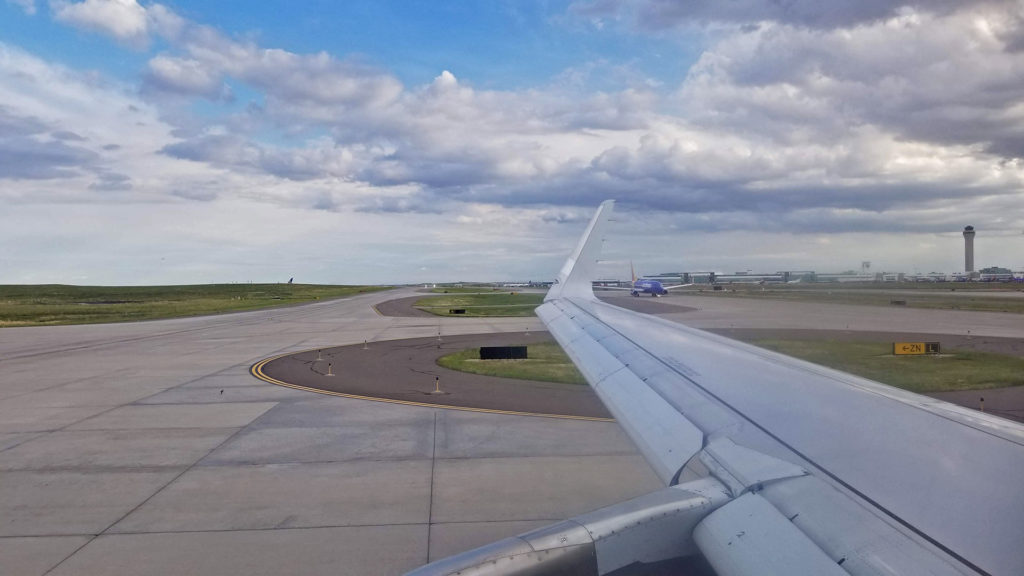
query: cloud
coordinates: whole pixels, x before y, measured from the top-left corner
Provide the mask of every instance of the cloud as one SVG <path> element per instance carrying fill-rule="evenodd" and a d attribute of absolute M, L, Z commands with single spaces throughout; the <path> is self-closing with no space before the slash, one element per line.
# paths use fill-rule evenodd
<path fill-rule="evenodd" d="M 932 232 L 950 224 L 956 203 L 993 204 L 1019 197 L 1024 179 L 1024 107 L 1024 11 L 1010 2 L 886 2 L 675 2 L 640 1 L 575 3 L 569 10 L 578 17 L 629 23 L 629 33 L 671 38 L 698 31 L 704 49 L 683 80 L 675 86 L 623 73 L 607 62 L 582 63 L 546 84 L 499 90 L 481 88 L 443 67 L 430 83 L 407 87 L 389 70 L 358 58 L 321 52 L 301 54 L 238 38 L 182 17 L 160 4 L 117 3 L 120 8 L 145 11 L 139 35 L 165 41 L 142 73 L 141 100 L 129 102 L 174 128 L 146 142 L 165 165 L 163 174 L 186 175 L 194 185 L 169 187 L 120 164 L 105 169 L 129 177 L 132 194 L 155 188 L 182 201 L 247 195 L 260 201 L 338 212 L 352 210 L 370 214 L 424 214 L 499 206 L 528 213 L 552 225 L 570 223 L 603 198 L 618 196 L 625 211 L 680 214 L 699 229 L 818 233 L 828 230 L 895 228 Z M 55 140 L 58 128 L 89 140 L 61 142 L 112 155 L 129 155 L 131 148 L 98 148 L 116 141 L 63 123 L 46 128 Z M 235 98 L 230 87 L 253 100 L 211 119 L 190 117 L 187 104 L 196 97 L 219 103 Z M 605 90 L 591 90 L 586 74 L 614 77 Z M 900 224 L 891 214 L 909 215 L 913 209 L 920 218 Z M 1021 218 L 1010 217 L 999 226 L 1024 228 Z M 622 26 L 607 26 L 600 34 L 622 33 Z M 105 182 L 93 168 L 91 186 Z"/>
<path fill-rule="evenodd" d="M 82 168 L 94 165 L 99 156 L 87 149 L 65 143 L 84 140 L 71 132 L 56 131 L 49 135 L 50 127 L 37 118 L 19 115 L 4 106 L 0 106 L 0 179 L 49 179 L 64 178 L 79 174 Z"/>
<path fill-rule="evenodd" d="M 217 199 L 219 196 L 215 182 L 208 185 L 199 184 L 189 188 L 179 188 L 171 191 L 172 195 L 183 199 L 192 201 L 209 202 Z"/>
<path fill-rule="evenodd" d="M 94 182 L 89 187 L 90 190 L 111 192 L 118 191 L 127 191 L 132 189 L 131 178 L 123 174 L 101 171 Z"/>
<path fill-rule="evenodd" d="M 379 195 L 365 200 L 355 207 L 355 211 L 364 213 L 383 214 L 404 214 L 408 213 L 429 214 L 440 214 L 444 212 L 443 203 L 440 199 L 421 194 L 400 197 Z"/>
<path fill-rule="evenodd" d="M 384 106 L 395 99 L 403 89 L 401 83 L 391 75 L 353 62 L 339 61 L 325 53 L 310 55 L 299 55 L 282 50 L 258 48 L 252 45 L 238 45 L 242 52 L 237 57 L 225 63 L 224 70 L 229 74 L 266 90 L 273 97 L 316 113 L 323 107 L 340 107 L 341 111 Z"/>
<path fill-rule="evenodd" d="M 250 119 L 259 124 L 267 116 L 330 127 L 335 142 L 309 142 L 301 148 L 281 149 L 246 139 L 237 133 L 184 135 L 185 141 L 163 148 L 163 152 L 178 158 L 262 170 L 284 178 L 347 177 L 382 187 L 417 183 L 433 188 L 458 189 L 511 179 L 543 176 L 558 168 L 561 158 L 570 159 L 578 152 L 600 151 L 601 139 L 589 134 L 573 135 L 576 130 L 611 130 L 645 125 L 647 107 L 654 105 L 652 96 L 631 90 L 618 94 L 600 94 L 573 99 L 555 93 L 479 91 L 460 83 L 451 72 L 444 71 L 430 85 L 405 93 L 381 106 L 372 106 L 359 115 L 345 114 L 342 107 L 333 107 L 326 118 L 320 118 L 322 112 L 283 98 L 251 113 Z M 566 140 L 579 140 L 565 156 Z M 579 158 L 571 161 L 584 165 L 590 158 Z"/>
<path fill-rule="evenodd" d="M 161 92 L 187 96 L 200 96 L 212 100 L 232 100 L 232 94 L 230 89 L 224 81 L 222 75 L 193 59 L 178 58 L 160 55 L 150 60 L 143 82 L 143 90 L 149 92 Z"/>
<path fill-rule="evenodd" d="M 65 141 L 69 141 L 82 142 L 87 141 L 87 139 L 71 131 L 67 130 L 58 130 L 50 134 L 51 137 L 57 140 Z"/>
<path fill-rule="evenodd" d="M 109 35 L 118 41 L 131 46 L 142 47 L 149 43 L 149 27 L 146 10 L 134 0 L 86 0 L 82 2 L 74 3 L 64 0 L 51 0 L 50 5 L 55 19 L 73 26 Z"/>
<path fill-rule="evenodd" d="M 326 53 L 300 54 L 280 49 L 259 47 L 255 42 L 234 40 L 213 28 L 184 19 L 166 7 L 156 4 L 143 9 L 147 31 L 164 39 L 184 55 L 160 54 L 150 60 L 145 78 L 145 88 L 151 91 L 163 91 L 181 95 L 193 95 L 211 99 L 227 99 L 231 94 L 223 80 L 229 77 L 265 92 L 270 107 L 300 111 L 291 118 L 304 117 L 311 120 L 320 120 L 364 109 L 383 106 L 396 99 L 404 87 L 392 74 L 353 60 L 340 60 Z"/>
<path fill-rule="evenodd" d="M 92 72 L 80 72 L 49 63 L 13 47 L 0 42 L 0 108 L 0 201 L 21 203 L 96 202 L 149 203 L 169 196 L 171 186 L 187 186 L 194 181 L 210 181 L 211 169 L 154 154 L 163 146 L 174 142 L 171 127 L 161 121 L 153 108 L 138 98 L 130 87 L 114 83 Z M 220 174 L 222 184 L 231 181 Z"/>
<path fill-rule="evenodd" d="M 25 13 L 29 15 L 33 15 L 36 13 L 36 9 L 35 0 L 7 0 L 8 3 L 13 4 L 20 7 Z"/>
<path fill-rule="evenodd" d="M 245 131 L 194 135 L 162 149 L 173 157 L 299 181 L 339 178 L 382 189 L 408 185 L 437 199 L 522 206 L 585 206 L 614 195 L 633 207 L 700 214 L 747 213 L 752 206 L 774 218 L 799 210 L 855 210 L 868 217 L 904 206 L 1012 194 L 1021 183 L 1021 167 L 1012 162 L 1020 142 L 1014 107 L 1021 99 L 1021 57 L 1007 48 L 1013 25 L 1000 6 L 949 12 L 919 12 L 880 2 L 859 11 L 836 12 L 857 27 L 809 26 L 799 7 L 790 24 L 762 23 L 755 29 L 722 33 L 706 50 L 675 94 L 633 87 L 616 92 L 585 92 L 578 83 L 523 90 L 480 90 L 444 70 L 428 85 L 408 89 L 388 81 L 390 74 L 322 54 L 300 55 L 230 40 L 213 30 L 190 24 L 181 28 L 180 47 L 196 70 L 214 71 L 186 91 L 209 96 L 226 76 L 263 90 L 267 101 L 247 117 L 256 125 L 326 127 L 334 141 L 309 141 L 298 147 L 270 145 L 245 136 Z M 360 203 L 360 211 L 423 211 L 423 202 L 389 195 L 379 202 Z M 795 219 L 793 230 L 819 230 L 807 220 Z M 948 66 L 950 46 L 957 60 Z M 335 208 L 335 200 L 320 205 Z"/>
<path fill-rule="evenodd" d="M 588 222 L 591 215 L 586 210 L 581 210 L 550 209 L 552 210 L 545 210 L 541 215 L 541 220 L 545 222 L 549 222 L 561 224 L 571 224 Z"/>
<path fill-rule="evenodd" d="M 705 54 L 692 69 L 679 97 L 695 104 L 694 110 L 707 110 L 709 114 L 696 114 L 705 123 L 729 129 L 743 125 L 762 130 L 812 129 L 808 136 L 824 135 L 828 128 L 845 132 L 853 123 L 877 125 L 907 138 L 945 144 L 981 144 L 993 150 L 1014 150 L 1024 122 L 1024 115 L 1017 104 L 1024 98 L 1024 56 L 1008 50 L 1003 38 L 1013 34 L 1014 21 L 1004 9 L 968 10 L 949 16 L 907 15 L 880 24 L 842 31 L 818 32 L 769 25 L 754 33 L 730 37 Z"/>
<path fill-rule="evenodd" d="M 31 138 L 14 136 L 0 138 L 0 179 L 49 179 L 66 178 L 80 174 L 82 167 L 96 163 L 97 155 L 91 151 L 67 145 L 58 141 L 42 141 Z"/>
<path fill-rule="evenodd" d="M 728 23 L 744 25 L 754 25 L 769 21 L 816 29 L 848 28 L 873 23 L 897 16 L 908 10 L 919 12 L 925 10 L 943 14 L 966 4 L 961 0 L 833 0 L 826 2 L 815 0 L 789 0 L 785 2 L 766 0 L 733 0 L 726 2 L 711 0 L 690 0 L 683 2 L 672 0 L 591 0 L 571 3 L 569 13 L 603 23 L 608 18 L 629 20 L 641 30 L 666 30 L 677 26 L 713 23 Z"/>
<path fill-rule="evenodd" d="M 7 107 L 0 105 L 0 137 L 6 138 L 41 134 L 47 131 L 47 125 L 39 120 L 38 118 L 16 114 Z"/>
<path fill-rule="evenodd" d="M 265 173 L 291 180 L 308 180 L 320 178 L 350 176 L 363 151 L 340 146 L 326 140 L 311 142 L 307 147 L 298 149 L 270 147 L 246 139 L 238 135 L 212 132 L 189 138 L 163 147 L 159 152 L 175 158 L 246 170 L 258 173 Z"/>

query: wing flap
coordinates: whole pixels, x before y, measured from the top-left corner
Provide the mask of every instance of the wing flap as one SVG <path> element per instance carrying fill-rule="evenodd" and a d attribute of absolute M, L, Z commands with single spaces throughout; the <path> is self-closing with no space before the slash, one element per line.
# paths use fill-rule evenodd
<path fill-rule="evenodd" d="M 748 493 L 713 512 L 698 524 L 694 532 L 694 538 L 701 551 L 719 576 L 750 576 L 766 574 L 812 574 L 822 576 L 849 576 L 846 572 L 775 508 L 760 496 Z"/>

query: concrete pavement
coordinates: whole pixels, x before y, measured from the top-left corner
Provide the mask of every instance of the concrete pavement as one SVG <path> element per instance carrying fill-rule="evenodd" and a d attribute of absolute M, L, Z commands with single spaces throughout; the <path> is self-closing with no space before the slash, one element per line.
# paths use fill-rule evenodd
<path fill-rule="evenodd" d="M 209 317 L 126 324 L 0 330 L 0 573 L 17 575 L 162 574 L 396 574 L 441 557 L 652 490 L 659 484 L 615 423 L 557 420 L 390 405 L 290 390 L 256 380 L 247 371 L 255 361 L 286 352 L 382 340 L 484 332 L 539 330 L 537 319 L 395 318 L 377 315 L 372 304 L 414 294 L 407 290 L 289 308 Z M 1024 324 L 1017 315 L 859 307 L 674 296 L 658 303 L 684 307 L 663 317 L 706 328 L 814 328 L 964 334 L 1024 338 Z"/>
<path fill-rule="evenodd" d="M 321 391 L 340 396 L 380 399 L 403 404 L 457 407 L 484 412 L 516 412 L 534 415 L 561 415 L 571 418 L 610 419 L 611 415 L 588 385 L 493 377 L 446 369 L 436 363 L 441 356 L 480 346 L 511 346 L 553 341 L 553 337 L 546 331 L 446 336 L 440 341 L 435 337 L 375 342 L 373 346 L 355 345 L 314 350 L 272 358 L 254 365 L 252 372 L 256 376 L 276 384 Z"/>
<path fill-rule="evenodd" d="M 0 330 L 0 572 L 6 575 L 158 574 L 396 574 L 443 556 L 651 490 L 658 483 L 616 424 L 454 412 L 338 398 L 287 389 L 256 380 L 247 371 L 256 360 L 289 351 L 391 339 L 480 332 L 538 330 L 536 319 L 426 319 L 381 317 L 370 306 L 411 292 L 398 291 L 284 309 L 142 323 Z"/>

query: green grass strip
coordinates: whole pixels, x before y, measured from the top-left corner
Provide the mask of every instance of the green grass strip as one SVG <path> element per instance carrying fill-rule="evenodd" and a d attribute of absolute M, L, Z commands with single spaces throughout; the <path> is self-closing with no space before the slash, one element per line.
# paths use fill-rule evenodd
<path fill-rule="evenodd" d="M 437 362 L 440 366 L 454 370 L 483 375 L 530 380 L 575 384 L 586 384 L 585 380 L 556 342 L 545 342 L 528 345 L 528 358 L 517 360 L 479 360 L 479 348 L 469 348 L 439 358 Z"/>
<path fill-rule="evenodd" d="M 759 286 L 747 284 L 723 285 L 723 290 L 715 291 L 708 287 L 692 289 L 685 294 L 709 297 L 735 297 L 853 305 L 884 306 L 933 309 L 1002 312 L 1024 314 L 1024 300 L 1018 288 L 976 288 L 966 289 L 961 285 L 952 287 L 950 283 L 938 284 L 907 284 L 852 286 L 830 284 L 816 285 L 805 284 L 789 286 L 784 285 Z"/>
<path fill-rule="evenodd" d="M 752 342 L 757 346 L 918 393 L 994 388 L 1024 385 L 1024 358 L 1000 354 L 960 350 L 950 350 L 941 355 L 893 356 L 891 343 L 880 342 L 814 341 L 771 339 L 763 339 Z"/>
<path fill-rule="evenodd" d="M 0 327 L 102 323 L 160 319 L 249 310 L 343 297 L 359 293 L 386 289 L 382 287 L 293 284 L 214 284 L 209 285 L 108 287 L 56 285 L 0 285 Z"/>
<path fill-rule="evenodd" d="M 436 287 L 430 290 L 431 292 L 441 294 L 457 294 L 472 293 L 509 292 L 509 288 L 501 288 L 490 286 L 454 286 L 452 287 Z"/>
<path fill-rule="evenodd" d="M 849 341 L 761 339 L 752 342 L 758 346 L 910 391 L 921 393 L 994 388 L 1024 385 L 1024 358 L 1000 354 L 960 350 L 952 350 L 940 355 L 906 356 L 892 356 L 891 343 Z M 479 348 L 465 349 L 438 359 L 438 364 L 446 368 L 491 376 L 580 384 L 586 382 L 559 346 L 553 342 L 529 345 L 529 360 L 479 360 Z"/>
<path fill-rule="evenodd" d="M 442 296 L 434 296 L 422 298 L 415 302 L 414 306 L 428 312 L 441 316 L 493 316 L 528 317 L 534 315 L 533 309 L 542 303 L 545 294 L 541 293 L 507 293 L 473 294 L 450 294 Z M 463 309 L 466 313 L 456 315 L 449 312 L 454 309 Z"/>

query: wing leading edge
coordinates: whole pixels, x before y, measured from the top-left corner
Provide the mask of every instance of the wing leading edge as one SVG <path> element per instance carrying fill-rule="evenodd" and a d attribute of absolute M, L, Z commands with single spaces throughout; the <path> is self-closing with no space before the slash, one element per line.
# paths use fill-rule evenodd
<path fill-rule="evenodd" d="M 573 543 L 580 574 L 606 574 L 629 564 L 702 553 L 719 574 L 1024 574 L 1024 551 L 1019 545 L 1024 519 L 1024 499 L 1017 485 L 1024 476 L 1024 427 L 1019 425 L 601 302 L 594 297 L 591 284 L 612 202 L 601 205 L 537 313 L 668 488 L 650 495 L 672 503 L 659 509 L 633 500 L 425 567 L 416 574 L 520 573 L 496 568 L 500 558 L 534 562 L 535 574 L 563 573 L 565 565 L 544 572 L 542 558 L 566 558 L 566 549 L 551 542 Z M 594 527 L 616 525 L 610 534 Z M 489 570 L 466 572 L 486 565 Z"/>

